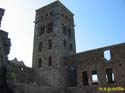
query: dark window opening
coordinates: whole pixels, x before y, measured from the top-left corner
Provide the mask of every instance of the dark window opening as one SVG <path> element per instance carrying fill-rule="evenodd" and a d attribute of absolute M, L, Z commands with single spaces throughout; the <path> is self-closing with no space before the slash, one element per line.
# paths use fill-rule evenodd
<path fill-rule="evenodd" d="M 23 93 L 25 93 L 23 89 L 22 92 Z"/>
<path fill-rule="evenodd" d="M 38 60 L 38 67 L 40 68 L 42 64 L 42 59 L 40 57 Z"/>
<path fill-rule="evenodd" d="M 63 40 L 63 46 L 66 47 L 66 40 Z"/>
<path fill-rule="evenodd" d="M 98 71 L 94 70 L 90 73 L 92 74 L 92 84 L 94 85 L 98 85 L 98 77 L 97 72 Z"/>
<path fill-rule="evenodd" d="M 49 33 L 53 32 L 53 23 L 51 23 L 47 25 L 47 33 Z"/>
<path fill-rule="evenodd" d="M 40 36 L 45 33 L 45 26 L 46 25 L 42 26 L 41 25 L 39 34 Z"/>
<path fill-rule="evenodd" d="M 107 83 L 114 83 L 115 79 L 114 81 L 114 74 L 111 68 L 107 68 L 106 71 L 106 79 Z"/>
<path fill-rule="evenodd" d="M 52 39 L 48 40 L 48 49 L 52 49 L 52 40 L 50 40 Z"/>
<path fill-rule="evenodd" d="M 104 50 L 104 57 L 108 62 L 111 58 L 110 50 L 106 50 L 105 52 Z"/>
<path fill-rule="evenodd" d="M 52 66 L 52 57 L 50 55 L 48 61 L 48 66 Z"/>
<path fill-rule="evenodd" d="M 41 52 L 42 50 L 42 42 L 39 43 L 38 51 Z"/>
<path fill-rule="evenodd" d="M 44 16 L 48 17 L 50 15 L 47 14 Z"/>
<path fill-rule="evenodd" d="M 67 34 L 67 30 L 65 25 L 61 26 L 63 27 L 63 32 L 65 36 Z"/>
<path fill-rule="evenodd" d="M 69 17 L 65 16 L 65 20 L 66 19 Z"/>
<path fill-rule="evenodd" d="M 71 30 L 72 29 L 68 28 L 68 36 L 71 37 Z"/>
<path fill-rule="evenodd" d="M 71 43 L 70 45 L 70 50 L 74 49 L 73 48 L 73 45 Z"/>
<path fill-rule="evenodd" d="M 73 87 L 77 86 L 77 71 L 75 67 L 73 66 L 69 66 L 68 69 L 68 85 L 69 87 Z"/>
<path fill-rule="evenodd" d="M 43 19 L 43 16 L 41 16 L 41 19 Z"/>
<path fill-rule="evenodd" d="M 64 14 L 61 15 L 64 17 Z"/>
<path fill-rule="evenodd" d="M 70 22 L 70 19 L 67 20 Z"/>
<path fill-rule="evenodd" d="M 82 72 L 82 80 L 83 86 L 87 86 L 88 84 L 88 78 L 87 71 L 83 71 L 85 72 Z"/>
<path fill-rule="evenodd" d="M 54 15 L 53 14 L 53 12 L 50 12 L 50 16 Z"/>

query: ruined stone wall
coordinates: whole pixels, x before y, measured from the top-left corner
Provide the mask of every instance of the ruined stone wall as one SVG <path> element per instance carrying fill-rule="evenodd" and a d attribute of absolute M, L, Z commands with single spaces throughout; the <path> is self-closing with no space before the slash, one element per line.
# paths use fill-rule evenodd
<path fill-rule="evenodd" d="M 23 63 L 19 62 L 16 61 L 18 60 L 13 60 L 9 63 L 7 55 L 9 54 L 10 46 L 10 40 L 8 37 L 8 33 L 1 30 L 0 31 L 0 71 L 6 71 L 9 67 L 10 73 L 10 77 L 8 74 L 8 80 L 6 77 L 6 72 L 4 75 L 0 73 L 0 82 L 0 86 L 5 84 L 4 89 L 5 87 L 5 90 L 9 89 L 13 89 L 13 93 L 108 93 L 106 92 L 115 93 L 124 93 L 125 91 L 125 55 L 125 43 L 120 44 L 106 47 L 80 53 L 76 53 L 74 24 L 73 15 L 69 10 L 58 1 L 55 2 L 49 5 L 36 10 L 35 28 L 34 37 L 33 60 L 33 68 L 29 68 L 24 65 Z M 117 88 L 118 87 L 124 88 L 124 91 L 120 91 L 118 90 L 112 91 L 104 90 L 104 88 L 111 88 L 113 87 Z M 3 14 L 4 14 L 3 9 L 1 13 L 0 11 L 0 22 L 1 22 Z M 52 42 L 52 45 L 50 45 L 51 48 L 48 47 L 48 42 L 51 38 Z M 51 56 L 51 64 L 48 64 L 49 60 L 48 57 Z M 47 29 L 49 23 L 49 32 L 48 33 Z M 5 92 L 2 91 L 2 93 L 8 93 L 7 91 Z M 4 78 L 1 79 L 1 76 L 4 76 Z M 107 52 L 107 54 L 106 55 L 103 53 Z M 52 25 L 52 29 L 50 31 L 50 29 Z M 70 30 L 72 32 L 69 34 Z M 4 82 L 1 82 L 2 80 L 3 79 Z M 50 24 L 51 22 L 54 24 Z M 3 66 L 5 66 L 4 70 Z M 9 86 L 7 84 L 8 82 Z M 94 79 L 93 77 L 94 74 Z"/>
<path fill-rule="evenodd" d="M 8 37 L 8 33 L 2 30 L 0 30 L 0 67 L 2 70 L 2 67 L 7 67 L 8 61 L 8 56 L 10 49 L 10 44 L 11 46 L 10 41 L 10 39 Z"/>
<path fill-rule="evenodd" d="M 75 66 L 77 71 L 77 85 L 73 87 L 75 87 L 77 88 L 77 92 L 80 93 L 101 93 L 101 91 L 97 90 L 101 87 L 120 87 L 125 87 L 125 78 L 124 80 L 125 74 L 125 67 L 124 69 L 125 63 L 125 43 L 120 44 L 107 47 L 97 49 L 80 53 L 71 57 L 68 61 L 69 62 L 65 62 L 66 64 L 65 68 L 67 69 L 68 67 L 66 66 L 71 66 L 71 67 Z M 110 59 L 106 59 L 104 53 L 106 50 L 110 51 Z M 93 82 L 92 74 L 96 74 L 98 78 L 98 82 Z M 73 84 L 69 81 L 71 80 L 67 80 L 68 83 L 65 84 Z M 119 91 L 114 91 L 110 93 L 119 93 Z M 86 77 L 85 74 L 83 76 L 83 72 L 86 72 Z M 121 91 L 120 93 L 124 93 L 125 91 Z M 68 90 L 72 89 L 74 88 L 68 88 Z M 86 82 L 82 80 L 86 79 Z M 109 72 L 107 71 L 110 70 Z M 72 68 L 71 70 L 73 70 Z M 66 69 L 65 71 L 67 71 Z M 110 76 L 107 76 L 108 75 Z M 90 92 L 87 92 L 88 91 Z"/>
<path fill-rule="evenodd" d="M 9 86 L 8 81 L 7 83 L 9 74 L 8 71 L 8 55 L 10 50 L 11 42 L 10 44 L 10 39 L 8 37 L 8 33 L 2 30 L 0 30 L 0 92 L 3 93 L 8 93 L 8 91 L 11 93 L 12 93 L 12 91 Z M 1 25 L 2 17 L 4 14 L 4 9 L 1 9 L 0 7 L 0 27 Z"/>
<path fill-rule="evenodd" d="M 58 89 L 57 88 L 49 87 L 45 87 L 33 84 L 29 84 L 19 83 L 20 84 L 16 83 L 13 85 L 17 88 L 14 90 L 14 93 L 60 93 Z"/>
<path fill-rule="evenodd" d="M 36 75 L 34 69 L 30 68 L 27 67 L 23 65 L 19 65 L 11 63 L 10 65 L 11 69 L 11 74 L 10 81 L 14 83 L 16 82 L 17 83 L 26 83 L 27 84 L 36 82 L 35 81 L 35 77 Z"/>
<path fill-rule="evenodd" d="M 7 61 L 8 60 L 7 57 L 8 53 L 9 54 L 10 47 L 11 43 L 10 45 L 10 39 L 8 37 L 8 33 L 0 29 L 0 60 Z M 4 14 L 4 9 L 0 8 L 0 26 L 1 28 L 1 24 L 2 18 Z M 1 61 L 0 63 L 1 65 Z"/>

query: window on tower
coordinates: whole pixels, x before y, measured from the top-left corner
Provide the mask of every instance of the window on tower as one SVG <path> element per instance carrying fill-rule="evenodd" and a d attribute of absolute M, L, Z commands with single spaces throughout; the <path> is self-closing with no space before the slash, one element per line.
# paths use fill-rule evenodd
<path fill-rule="evenodd" d="M 50 15 L 47 14 L 44 16 L 48 17 Z"/>
<path fill-rule="evenodd" d="M 73 46 L 71 42 L 70 44 L 70 50 L 74 49 L 73 48 Z"/>
<path fill-rule="evenodd" d="M 71 30 L 72 29 L 68 28 L 68 36 L 71 37 Z"/>
<path fill-rule="evenodd" d="M 48 49 L 52 49 L 52 40 L 50 40 L 52 39 L 48 40 Z"/>
<path fill-rule="evenodd" d="M 42 42 L 40 42 L 38 47 L 38 51 L 41 52 L 42 50 L 42 46 L 43 46 Z"/>
<path fill-rule="evenodd" d="M 53 23 L 49 23 L 48 25 L 47 23 L 47 33 L 49 33 L 53 32 Z"/>
<path fill-rule="evenodd" d="M 67 30 L 65 25 L 63 23 L 62 27 L 64 35 L 68 34 L 67 33 Z"/>
<path fill-rule="evenodd" d="M 45 25 L 44 25 L 40 27 L 39 35 L 41 36 L 41 35 L 45 33 Z"/>
<path fill-rule="evenodd" d="M 63 40 L 63 46 L 66 47 L 66 40 Z"/>
<path fill-rule="evenodd" d="M 48 66 L 52 66 L 52 58 L 53 57 L 49 56 L 48 61 Z"/>
<path fill-rule="evenodd" d="M 50 16 L 54 15 L 53 14 L 53 12 L 50 12 Z"/>
<path fill-rule="evenodd" d="M 38 68 L 40 68 L 42 64 L 42 59 L 40 57 L 38 60 Z"/>

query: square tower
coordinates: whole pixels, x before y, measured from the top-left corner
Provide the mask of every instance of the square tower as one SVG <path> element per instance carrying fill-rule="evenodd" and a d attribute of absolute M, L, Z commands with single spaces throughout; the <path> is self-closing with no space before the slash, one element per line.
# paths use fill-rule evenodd
<path fill-rule="evenodd" d="M 50 85 L 55 87 L 59 86 L 60 82 L 61 68 L 65 59 L 66 59 L 70 56 L 76 54 L 75 38 L 74 25 L 73 15 L 60 1 L 56 1 L 48 5 L 37 10 L 36 11 L 35 26 L 34 37 L 33 56 L 33 60 L 32 67 L 36 69 L 39 74 L 40 75 L 44 77 L 45 79 L 49 84 Z"/>

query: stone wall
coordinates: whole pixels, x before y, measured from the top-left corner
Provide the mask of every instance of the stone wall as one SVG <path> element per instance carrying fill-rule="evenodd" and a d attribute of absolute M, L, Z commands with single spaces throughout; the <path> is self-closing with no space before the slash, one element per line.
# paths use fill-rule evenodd
<path fill-rule="evenodd" d="M 12 91 L 9 87 L 7 80 L 8 79 L 7 75 L 8 77 L 8 61 L 9 63 L 8 59 L 8 55 L 10 50 L 11 42 L 10 44 L 10 39 L 8 37 L 8 33 L 2 30 L 0 30 L 0 92 L 3 93 L 8 93 L 8 91 L 11 93 Z M 2 9 L 0 9 L 0 22 L 1 24 L 2 17 L 4 13 L 4 10 Z"/>
<path fill-rule="evenodd" d="M 125 63 L 125 43 L 121 43 L 123 44 L 114 45 L 106 47 L 93 50 L 80 53 L 77 54 L 69 58 L 69 60 L 65 62 L 65 72 L 67 76 L 64 77 L 66 77 L 65 81 L 68 81 L 65 83 L 69 85 L 67 86 L 72 86 L 72 84 L 70 80 L 67 80 L 69 75 L 68 71 L 68 67 L 70 67 L 69 71 L 70 70 L 74 70 L 73 68 L 74 66 L 77 71 L 77 85 L 75 86 L 78 90 L 77 91 L 83 90 L 82 92 L 77 92 L 80 93 L 84 93 L 83 91 L 85 91 L 89 90 L 90 92 L 84 92 L 87 93 L 100 93 L 100 90 L 99 92 L 98 88 L 103 87 L 123 87 L 124 89 L 125 82 L 125 78 L 124 80 L 125 74 L 125 67 L 124 69 Z M 110 51 L 110 56 L 111 58 L 109 60 L 105 58 L 104 52 L 106 51 Z M 96 74 L 97 78 L 98 81 L 94 82 L 92 76 L 92 74 Z M 83 72 L 86 72 L 86 77 L 85 74 L 83 76 Z M 115 92 L 111 92 L 113 93 L 117 93 L 116 90 Z M 111 71 L 107 72 L 107 69 Z M 86 82 L 83 80 L 86 79 Z M 93 91 L 95 91 L 96 92 L 91 92 Z M 71 89 L 69 88 L 68 88 L 69 90 Z M 74 72 L 73 74 L 75 75 Z"/>
<path fill-rule="evenodd" d="M 62 75 L 61 77 L 62 73 L 61 71 L 63 61 L 68 57 L 76 53 L 74 28 L 74 25 L 73 14 L 65 7 L 58 1 L 41 8 L 36 10 L 35 26 L 34 37 L 33 57 L 33 62 L 32 66 L 40 76 L 44 76 L 44 79 L 50 86 L 57 87 L 63 84 L 59 84 L 64 82 L 61 81 Z M 64 33 L 63 32 L 63 26 L 66 26 L 65 30 L 66 34 Z M 50 43 L 48 42 L 51 41 L 51 48 L 49 48 Z M 70 34 L 68 34 L 68 32 L 70 29 Z M 51 62 L 50 60 L 51 58 Z M 50 29 L 51 28 L 53 29 Z"/>
<path fill-rule="evenodd" d="M 45 87 L 33 84 L 28 84 L 18 83 L 20 84 L 16 83 L 15 83 L 13 87 L 16 87 L 14 91 L 14 93 L 59 93 L 59 90 L 56 88 L 49 87 Z"/>

